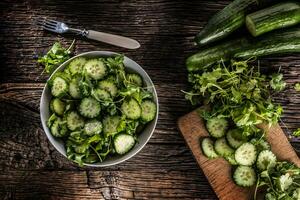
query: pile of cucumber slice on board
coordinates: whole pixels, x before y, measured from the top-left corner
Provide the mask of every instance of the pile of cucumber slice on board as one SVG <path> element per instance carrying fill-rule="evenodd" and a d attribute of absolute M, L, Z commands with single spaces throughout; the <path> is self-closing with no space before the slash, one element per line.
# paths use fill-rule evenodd
<path fill-rule="evenodd" d="M 222 157 L 228 161 L 231 165 L 235 166 L 233 174 L 233 179 L 236 184 L 243 187 L 249 187 L 255 185 L 257 179 L 256 170 L 262 171 L 275 164 L 277 160 L 275 155 L 271 152 L 270 146 L 264 137 L 263 133 L 259 134 L 255 134 L 250 136 L 243 136 L 239 128 L 233 128 L 229 129 L 229 123 L 226 118 L 220 117 L 212 117 L 206 121 L 206 127 L 211 137 L 201 138 L 201 145 L 203 153 L 207 158 L 212 159 Z"/>
<path fill-rule="evenodd" d="M 123 62 L 123 56 L 115 56 L 113 57 L 103 57 L 92 58 L 78 57 L 72 60 L 68 66 L 61 72 L 55 72 L 47 83 L 50 89 L 52 96 L 50 104 L 51 115 L 47 124 L 53 136 L 62 139 L 65 143 L 68 158 L 79 164 L 101 162 L 107 158 L 117 154 L 121 155 L 125 154 L 133 148 L 137 141 L 137 137 L 144 127 L 155 118 L 157 110 L 157 106 L 153 100 L 153 93 L 144 85 L 144 81 L 140 75 L 136 73 L 126 71 Z"/>

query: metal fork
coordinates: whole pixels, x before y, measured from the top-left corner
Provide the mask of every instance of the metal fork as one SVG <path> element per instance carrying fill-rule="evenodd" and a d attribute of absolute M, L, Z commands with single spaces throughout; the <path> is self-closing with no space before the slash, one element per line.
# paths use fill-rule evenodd
<path fill-rule="evenodd" d="M 40 26 L 45 30 L 61 34 L 69 32 L 81 35 L 82 36 L 90 39 L 99 41 L 117 46 L 118 46 L 130 49 L 136 49 L 140 47 L 140 46 L 139 42 L 135 40 L 130 38 L 112 34 L 101 32 L 90 30 L 82 30 L 68 27 L 65 23 L 49 19 L 43 18 L 40 18 L 36 19 L 36 24 Z"/>

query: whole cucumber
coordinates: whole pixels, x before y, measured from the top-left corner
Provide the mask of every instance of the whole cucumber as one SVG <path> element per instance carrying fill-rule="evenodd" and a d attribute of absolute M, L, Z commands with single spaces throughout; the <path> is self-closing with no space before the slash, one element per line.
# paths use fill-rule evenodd
<path fill-rule="evenodd" d="M 277 4 L 273 6 L 253 13 L 246 16 L 246 25 L 250 33 L 255 37 L 271 31 L 277 29 L 283 28 L 295 25 L 299 23 L 300 23 L 300 3 L 296 2 L 287 2 L 283 3 Z"/>
<path fill-rule="evenodd" d="M 247 14 L 257 10 L 271 3 L 278 1 L 279 0 L 235 0 L 227 6 L 222 10 L 216 14 L 209 20 L 207 24 L 195 38 L 195 42 L 200 46 L 202 46 L 219 40 L 224 38 L 245 24 L 245 19 Z"/>

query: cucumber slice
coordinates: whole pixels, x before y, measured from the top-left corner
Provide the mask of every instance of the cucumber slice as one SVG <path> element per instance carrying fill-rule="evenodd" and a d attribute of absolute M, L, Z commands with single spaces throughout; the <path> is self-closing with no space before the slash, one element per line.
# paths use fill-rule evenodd
<path fill-rule="evenodd" d="M 101 101 L 105 101 L 111 99 L 111 97 L 109 93 L 110 92 L 105 91 L 107 90 L 99 89 L 94 89 L 96 90 L 92 90 L 92 95 L 96 100 Z"/>
<path fill-rule="evenodd" d="M 88 118 L 93 118 L 99 115 L 101 110 L 101 107 L 98 101 L 95 99 L 91 97 L 87 97 L 83 99 L 82 99 L 79 106 L 78 110 L 81 115 Z"/>
<path fill-rule="evenodd" d="M 247 142 L 247 143 L 242 144 L 235 152 L 235 159 L 240 165 L 249 166 L 254 164 L 256 160 L 257 155 L 256 151 L 256 147 L 252 144 Z"/>
<path fill-rule="evenodd" d="M 121 108 L 122 112 L 126 115 L 127 118 L 132 119 L 137 119 L 141 117 L 141 115 L 142 111 L 140 106 L 136 100 L 132 98 L 129 100 L 125 100 L 122 105 Z"/>
<path fill-rule="evenodd" d="M 228 156 L 223 157 L 232 165 L 238 165 L 237 161 L 235 159 L 234 154 L 232 154 Z"/>
<path fill-rule="evenodd" d="M 210 159 L 213 159 L 218 157 L 218 156 L 214 149 L 214 145 L 213 141 L 209 138 L 204 138 L 201 143 L 201 146 L 203 154 Z"/>
<path fill-rule="evenodd" d="M 276 165 L 276 160 L 277 162 L 276 156 L 271 152 L 273 151 L 267 150 L 263 150 L 265 151 L 261 151 L 258 156 L 256 163 L 258 169 L 262 171 L 263 171 L 269 168 L 270 167 L 272 167 Z"/>
<path fill-rule="evenodd" d="M 248 166 L 238 166 L 234 172 L 233 177 L 234 180 L 237 185 L 244 187 L 248 187 L 253 186 L 256 182 L 256 174 L 253 168 L 252 168 Z"/>
<path fill-rule="evenodd" d="M 108 116 L 104 118 L 103 123 L 103 132 L 107 135 L 113 135 L 117 133 L 119 131 L 117 130 L 120 123 L 121 117 L 119 116 Z"/>
<path fill-rule="evenodd" d="M 85 123 L 84 128 L 84 133 L 87 135 L 91 136 L 95 134 L 100 134 L 102 131 L 102 123 L 100 121 L 93 119 L 95 120 L 90 120 Z"/>
<path fill-rule="evenodd" d="M 121 155 L 126 153 L 130 150 L 132 149 L 135 144 L 135 140 L 133 136 L 126 134 L 119 134 L 114 137 L 114 145 L 116 152 L 117 153 Z"/>
<path fill-rule="evenodd" d="M 88 76 L 94 79 L 94 80 L 98 80 L 103 78 L 106 75 L 107 69 L 105 65 L 101 60 L 96 59 L 93 59 L 89 60 L 85 63 L 84 68 Z"/>
<path fill-rule="evenodd" d="M 57 98 L 55 98 L 51 100 L 50 104 L 50 108 L 52 111 L 53 112 L 60 116 L 62 116 L 64 113 L 66 106 L 66 104 L 64 102 Z"/>
<path fill-rule="evenodd" d="M 70 63 L 68 68 L 70 73 L 71 73 L 72 76 L 76 74 L 80 74 L 81 73 L 86 62 L 86 59 L 82 57 L 78 57 L 71 61 L 71 63 Z"/>
<path fill-rule="evenodd" d="M 224 138 L 220 138 L 215 141 L 214 148 L 218 155 L 222 156 L 223 157 L 229 156 L 230 155 L 234 153 L 234 149 L 231 148 L 227 143 L 225 138 L 223 137 Z"/>
<path fill-rule="evenodd" d="M 127 74 L 126 77 L 127 81 L 131 84 L 135 85 L 139 87 L 142 87 L 143 85 L 143 80 L 141 76 L 137 74 Z"/>
<path fill-rule="evenodd" d="M 80 99 L 82 96 L 79 83 L 80 79 L 79 78 L 75 78 L 71 80 L 69 84 L 69 93 L 71 96 L 72 97 L 75 99 Z"/>
<path fill-rule="evenodd" d="M 155 118 L 157 110 L 156 105 L 153 101 L 149 100 L 146 100 L 141 103 L 142 114 L 141 112 L 141 119 L 146 122 L 152 121 Z"/>
<path fill-rule="evenodd" d="M 208 131 L 212 137 L 219 138 L 223 137 L 228 128 L 228 121 L 226 119 L 217 117 L 214 117 L 207 120 L 206 125 Z"/>
<path fill-rule="evenodd" d="M 99 88 L 105 90 L 110 93 L 111 97 L 115 97 L 117 95 L 118 89 L 116 85 L 115 85 L 113 81 L 109 80 L 102 80 L 104 81 L 100 81 L 98 84 Z"/>
<path fill-rule="evenodd" d="M 84 120 L 77 112 L 73 111 L 72 111 L 68 113 L 66 119 L 67 117 L 67 125 L 70 130 L 73 131 L 77 129 L 80 129 L 84 127 Z"/>
<path fill-rule="evenodd" d="M 58 98 L 62 97 L 67 93 L 68 89 L 68 85 L 67 81 L 63 78 L 59 76 L 58 76 L 54 78 L 52 83 L 51 92 L 54 97 L 58 97 Z"/>
<path fill-rule="evenodd" d="M 232 147 L 236 149 L 237 148 L 243 144 L 246 140 L 242 137 L 242 134 L 240 130 L 238 129 L 232 129 L 227 132 L 226 137 L 228 144 Z"/>

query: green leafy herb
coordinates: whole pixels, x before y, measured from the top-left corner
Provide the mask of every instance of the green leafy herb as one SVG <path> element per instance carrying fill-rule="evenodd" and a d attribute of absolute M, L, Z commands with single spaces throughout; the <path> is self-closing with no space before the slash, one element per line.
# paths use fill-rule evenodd
<path fill-rule="evenodd" d="M 256 199 L 257 190 L 261 187 L 268 188 L 265 195 L 265 199 L 270 200 L 299 200 L 300 184 L 300 168 L 288 162 L 277 162 L 275 166 L 271 166 L 266 170 L 259 173 L 256 189 L 255 195 L 254 199 Z"/>
<path fill-rule="evenodd" d="M 55 42 L 48 52 L 43 56 L 38 58 L 38 63 L 44 66 L 45 67 L 43 72 L 46 72 L 47 74 L 51 74 L 59 65 L 70 58 L 71 50 L 74 44 L 75 40 L 74 39 L 72 43 L 66 50 L 59 42 Z"/>
<path fill-rule="evenodd" d="M 300 92 L 300 83 L 296 83 L 294 87 L 294 89 L 298 92 Z"/>
<path fill-rule="evenodd" d="M 300 128 L 299 128 L 293 132 L 292 135 L 296 137 L 300 137 Z"/>
<path fill-rule="evenodd" d="M 189 81 L 193 86 L 192 92 L 186 92 L 186 99 L 190 100 L 192 104 L 200 102 L 204 103 L 204 99 L 209 103 L 212 109 L 210 113 L 211 116 L 221 116 L 232 119 L 233 121 L 238 127 L 247 129 L 263 122 L 266 122 L 270 124 L 276 123 L 281 115 L 282 111 L 282 107 L 273 103 L 270 94 L 269 88 L 273 87 L 277 90 L 282 89 L 285 85 L 282 81 L 282 75 L 277 74 L 272 76 L 271 81 L 267 77 L 259 72 L 254 66 L 249 66 L 246 61 L 241 61 L 237 62 L 233 61 L 227 67 L 224 63 L 218 64 L 200 73 L 193 73 L 189 74 Z"/>
<path fill-rule="evenodd" d="M 270 85 L 273 90 L 277 91 L 281 91 L 285 89 L 286 85 L 286 84 L 283 80 L 283 75 L 278 73 L 277 73 L 275 74 L 274 74 L 271 76 Z"/>

